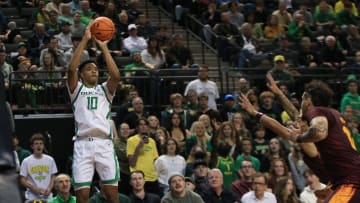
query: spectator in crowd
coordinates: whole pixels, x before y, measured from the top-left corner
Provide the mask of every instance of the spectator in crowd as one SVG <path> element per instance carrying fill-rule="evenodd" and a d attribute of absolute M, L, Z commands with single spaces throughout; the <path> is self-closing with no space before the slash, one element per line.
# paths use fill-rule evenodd
<path fill-rule="evenodd" d="M 138 0 L 130 0 L 129 4 L 129 8 L 127 9 L 128 17 L 129 15 L 129 20 L 131 23 L 135 23 L 136 19 L 138 18 L 140 14 L 144 14 L 143 13 L 140 9 L 140 1 Z"/>
<path fill-rule="evenodd" d="M 180 126 L 180 127 L 185 130 L 186 129 L 190 129 L 191 125 L 193 121 L 193 115 L 191 115 L 190 110 L 184 109 L 184 100 L 183 96 L 179 93 L 174 93 L 170 95 L 170 105 L 172 105 L 161 112 L 161 126 L 163 126 L 169 129 L 171 122 L 170 116 L 174 113 L 176 113 L 180 116 L 181 122 L 184 125 Z"/>
<path fill-rule="evenodd" d="M 349 55 L 355 55 L 356 51 L 359 51 L 360 49 L 360 36 L 359 32 L 358 27 L 354 25 L 350 25 L 349 27 L 348 25 L 348 34 L 347 39 L 349 47 Z"/>
<path fill-rule="evenodd" d="M 287 152 L 283 144 L 282 142 L 281 144 L 280 138 L 276 137 L 274 137 L 269 140 L 269 148 L 268 152 L 264 158 L 263 156 L 263 160 L 261 160 L 262 165 L 261 166 L 261 171 L 266 172 L 268 172 L 270 169 L 272 160 L 282 158 L 280 159 L 287 160 Z M 287 165 L 286 162 L 285 165 Z"/>
<path fill-rule="evenodd" d="M 209 170 L 207 161 L 206 161 L 203 159 L 196 159 L 193 165 L 193 173 L 192 177 L 194 180 L 196 187 L 194 191 L 195 192 L 201 196 L 203 200 L 206 196 L 207 191 L 208 192 L 210 188 L 209 185 L 208 174 Z"/>
<path fill-rule="evenodd" d="M 192 147 L 198 144 L 200 144 L 206 151 L 209 155 L 212 150 L 211 144 L 210 141 L 210 137 L 206 131 L 204 123 L 200 121 L 194 121 L 191 128 L 191 135 L 186 138 L 185 145 L 185 156 L 186 158 L 189 154 Z"/>
<path fill-rule="evenodd" d="M 264 29 L 264 37 L 269 40 L 274 40 L 279 37 L 285 34 L 285 30 L 283 26 L 284 25 L 279 24 L 278 19 L 279 18 L 275 15 L 270 15 L 269 18 L 268 22 Z"/>
<path fill-rule="evenodd" d="M 48 52 L 44 54 L 42 59 L 41 60 L 43 65 L 38 68 L 38 71 L 45 71 L 42 73 L 37 73 L 37 76 L 39 79 L 46 80 L 42 83 L 47 87 L 51 88 L 52 89 L 47 89 L 45 90 L 53 91 L 52 87 L 53 88 L 57 89 L 62 81 L 59 80 L 61 79 L 63 74 L 59 71 L 66 69 L 64 67 L 56 66 L 54 61 L 54 57 L 53 53 L 49 52 Z M 55 98 L 51 98 L 51 100 L 46 102 L 53 103 Z M 53 81 L 48 81 L 48 79 L 53 79 Z"/>
<path fill-rule="evenodd" d="M 100 180 L 98 183 L 100 190 L 98 189 L 97 188 L 98 192 L 94 193 L 89 200 L 89 203 L 107 203 L 109 201 L 107 195 L 106 197 L 106 193 L 104 191 L 104 185 Z M 118 194 L 118 201 L 121 203 L 131 203 L 131 201 L 129 197 L 123 194 L 119 193 Z"/>
<path fill-rule="evenodd" d="M 348 92 L 343 95 L 341 101 L 340 108 L 340 112 L 343 113 L 345 112 L 345 109 L 348 105 L 352 107 L 354 117 L 359 124 L 360 120 L 360 97 L 358 93 L 358 81 L 355 75 L 351 74 L 349 75 L 348 75 L 346 80 L 347 88 Z"/>
<path fill-rule="evenodd" d="M 211 137 L 213 134 L 214 129 L 212 129 L 213 125 L 214 124 L 210 122 L 220 121 L 219 114 L 218 110 L 210 109 L 208 105 L 209 101 L 208 102 L 209 98 L 206 93 L 200 93 L 198 99 L 199 97 L 199 110 L 195 113 L 194 118 L 195 120 L 199 120 L 202 115 L 207 115 L 208 117 L 208 121 L 205 126 L 208 133 L 212 133 L 210 135 Z M 211 129 L 209 129 L 210 127 Z"/>
<path fill-rule="evenodd" d="M 141 97 L 135 97 L 132 101 L 132 103 L 133 111 L 129 112 L 125 117 L 123 121 L 124 122 L 125 122 L 129 125 L 130 129 L 130 134 L 133 135 L 135 131 L 137 120 L 141 118 L 146 118 L 148 117 L 148 113 L 144 110 L 144 105 L 143 101 Z"/>
<path fill-rule="evenodd" d="M 138 203 L 147 202 L 156 203 L 160 203 L 160 197 L 156 194 L 148 192 L 144 187 L 145 183 L 145 176 L 143 172 L 139 170 L 135 170 L 130 173 L 130 182 L 131 188 L 130 188 L 132 191 L 129 197 L 130 197 L 132 203 Z"/>
<path fill-rule="evenodd" d="M 252 144 L 252 140 L 249 138 L 243 138 L 240 142 L 240 148 L 241 154 L 239 154 L 236 158 L 235 169 L 238 170 L 240 169 L 241 164 L 243 160 L 249 160 L 251 161 L 253 166 L 254 166 L 254 168 L 258 173 L 260 170 L 260 162 L 257 158 L 252 155 L 253 148 Z"/>
<path fill-rule="evenodd" d="M 80 0 L 72 0 L 68 3 L 70 4 L 71 12 L 73 14 L 77 11 L 79 11 L 81 9 Z"/>
<path fill-rule="evenodd" d="M 303 175 L 306 181 L 307 185 L 300 194 L 300 201 L 304 203 L 315 203 L 319 202 L 318 199 L 315 194 L 315 191 L 322 190 L 326 188 L 326 185 L 320 182 L 319 178 L 315 175 L 313 171 L 309 169 L 305 170 L 307 171 L 304 171 Z"/>
<path fill-rule="evenodd" d="M 286 61 L 284 56 L 282 55 L 276 55 L 274 58 L 274 66 L 273 68 L 269 70 L 267 74 L 271 74 L 274 79 L 278 82 L 284 84 L 289 87 L 293 88 L 295 81 L 294 77 L 293 76 L 287 69 Z"/>
<path fill-rule="evenodd" d="M 314 35 L 309 25 L 307 25 L 303 18 L 304 18 L 303 14 L 299 13 L 295 13 L 297 14 L 294 14 L 294 18 L 292 22 L 289 24 L 287 34 L 288 35 L 290 40 L 296 42 L 298 42 L 302 37 L 306 36 L 312 39 L 314 38 Z"/>
<path fill-rule="evenodd" d="M 199 109 L 198 96 L 196 90 L 192 89 L 188 90 L 187 94 L 185 94 L 185 99 L 184 104 L 185 102 L 184 109 L 189 110 L 190 116 L 194 116 L 195 114 Z"/>
<path fill-rule="evenodd" d="M 48 201 L 48 203 L 60 203 L 64 202 L 71 203 L 76 203 L 76 197 L 70 194 L 71 185 L 70 176 L 66 174 L 60 174 L 56 176 L 54 180 L 54 189 L 56 190 L 57 194 L 55 197 Z"/>
<path fill-rule="evenodd" d="M 17 52 L 12 54 L 11 58 L 11 62 L 14 71 L 17 71 L 20 63 L 22 61 L 25 59 L 32 61 L 32 64 L 36 64 L 35 61 L 37 61 L 33 59 L 28 51 L 28 45 L 26 42 L 22 41 L 18 43 L 17 44 Z"/>
<path fill-rule="evenodd" d="M 299 193 L 303 190 L 306 185 L 305 179 L 303 175 L 303 174 L 308 168 L 303 159 L 303 155 L 301 151 L 301 147 L 296 143 L 295 142 L 292 146 L 288 155 L 288 161 L 292 179 L 295 184 L 296 188 L 293 189 Z"/>
<path fill-rule="evenodd" d="M 19 164 L 21 165 L 24 159 L 32 154 L 31 153 L 31 152 L 26 149 L 22 148 L 19 144 L 19 140 L 18 136 L 14 134 L 12 138 L 12 143 L 15 150 L 17 154 L 17 156 L 19 160 Z"/>
<path fill-rule="evenodd" d="M 49 21 L 45 22 L 46 32 L 51 36 L 55 35 L 61 32 L 61 28 L 60 24 L 57 19 L 59 14 L 55 11 L 53 10 L 49 12 Z"/>
<path fill-rule="evenodd" d="M 210 156 L 209 155 L 204 148 L 199 144 L 195 144 L 191 149 L 186 161 L 187 162 L 186 169 L 186 173 L 185 171 L 186 176 L 191 177 L 193 176 L 194 172 L 194 165 L 196 162 L 196 160 L 204 160 L 206 164 L 207 162 L 208 164 Z"/>
<path fill-rule="evenodd" d="M 209 203 L 214 203 L 219 202 L 220 199 L 222 201 L 220 202 L 233 203 L 240 203 L 237 199 L 236 195 L 231 192 L 230 190 L 223 187 L 224 181 L 223 173 L 217 168 L 214 168 L 209 171 L 208 179 L 209 179 L 210 190 L 208 192 L 204 200 L 204 202 Z"/>
<path fill-rule="evenodd" d="M 213 43 L 213 30 L 214 26 L 218 23 L 220 23 L 220 14 L 217 9 L 217 4 L 214 2 L 213 2 L 208 5 L 208 10 L 204 13 L 203 14 L 201 18 L 202 24 L 204 25 L 203 30 L 203 34 L 206 41 L 209 45 L 212 45 Z"/>
<path fill-rule="evenodd" d="M 241 162 L 240 169 L 238 170 L 240 178 L 232 183 L 231 188 L 232 191 L 240 200 L 244 194 L 252 190 L 252 178 L 256 171 L 254 170 L 252 162 L 248 160 L 244 160 Z"/>
<path fill-rule="evenodd" d="M 304 20 L 307 26 L 308 25 L 311 29 L 314 26 L 313 15 L 309 10 L 309 9 L 306 2 L 302 2 L 301 4 L 300 2 L 299 9 L 293 13 L 296 15 L 298 13 L 302 14 Z"/>
<path fill-rule="evenodd" d="M 58 40 L 58 44 L 59 48 L 65 52 L 66 51 L 71 48 L 72 48 L 73 45 L 71 39 L 72 36 L 71 31 L 71 27 L 70 29 L 71 24 L 69 22 L 65 21 L 62 21 L 60 27 L 61 25 L 61 32 L 55 36 Z"/>
<path fill-rule="evenodd" d="M 45 8 L 47 12 L 54 11 L 59 15 L 61 14 L 61 9 L 62 1 L 60 0 L 52 0 L 52 1 L 47 3 Z"/>
<path fill-rule="evenodd" d="M 278 9 L 273 12 L 272 15 L 274 15 L 278 17 L 279 24 L 285 27 L 285 28 L 288 27 L 288 26 L 292 20 L 292 16 L 291 15 L 287 10 L 287 5 L 285 0 L 282 0 L 278 1 Z"/>
<path fill-rule="evenodd" d="M 189 202 L 194 203 L 204 203 L 204 202 L 201 197 L 197 194 L 191 191 L 186 189 L 185 178 L 182 174 L 176 173 L 171 175 L 168 181 L 169 187 L 170 185 L 170 191 L 162 198 L 161 203 L 170 203 L 174 202 L 185 203 Z"/>
<path fill-rule="evenodd" d="M 61 22 L 68 22 L 71 26 L 74 22 L 72 21 L 74 20 L 73 16 L 71 12 L 70 4 L 66 3 L 62 3 L 60 8 L 61 12 L 61 13 L 58 17 L 58 21 Z"/>
<path fill-rule="evenodd" d="M 23 36 L 22 38 L 21 33 L 19 27 L 18 29 L 15 21 L 10 21 L 7 25 L 8 29 L 5 35 L 5 39 L 2 41 L 5 43 L 18 43 L 18 42 L 23 40 Z"/>
<path fill-rule="evenodd" d="M 48 48 L 48 45 L 50 41 L 51 37 L 46 33 L 46 29 L 44 24 L 42 23 L 35 23 L 34 26 L 34 35 L 30 38 L 29 38 L 27 42 L 29 45 L 29 47 L 31 54 L 32 57 L 39 60 L 40 58 L 40 54 L 43 49 Z"/>
<path fill-rule="evenodd" d="M 170 115 L 168 118 L 170 121 L 170 122 L 167 126 L 167 130 L 169 134 L 169 138 L 170 137 L 176 140 L 179 150 L 178 148 L 179 153 L 183 154 L 184 153 L 184 149 L 185 141 L 187 137 L 190 133 L 184 126 L 183 123 L 183 121 L 180 114 L 175 112 L 171 114 Z"/>
<path fill-rule="evenodd" d="M 165 141 L 164 148 L 165 146 L 164 153 L 164 154 L 159 157 L 154 163 L 159 177 L 159 183 L 161 191 L 160 195 L 161 194 L 165 194 L 169 189 L 169 186 L 167 180 L 169 179 L 170 175 L 176 172 L 177 172 L 184 175 L 185 173 L 186 164 L 185 160 L 183 156 L 179 155 L 179 146 L 177 142 L 174 138 L 169 138 Z"/>
<path fill-rule="evenodd" d="M 220 143 L 226 143 L 229 147 L 230 148 L 228 154 L 227 152 L 226 157 L 228 156 L 233 157 L 239 149 L 237 149 L 238 143 L 239 142 L 237 134 L 235 129 L 231 122 L 227 121 L 225 121 L 220 125 L 219 129 L 211 139 L 211 141 L 214 153 L 216 153 L 219 151 L 217 150 Z"/>
<path fill-rule="evenodd" d="M 269 140 L 265 139 L 266 130 L 264 126 L 260 124 L 257 124 L 254 129 L 253 132 L 253 142 L 254 152 L 254 156 L 260 160 L 264 160 L 264 158 L 269 152 L 269 148 L 270 148 L 269 144 Z"/>
<path fill-rule="evenodd" d="M 325 45 L 322 50 L 321 53 L 322 65 L 323 65 L 330 68 L 340 68 L 345 66 L 346 64 L 346 60 L 344 55 L 337 45 L 337 41 L 335 37 L 331 35 L 330 35 L 325 38 Z"/>
<path fill-rule="evenodd" d="M 147 48 L 141 51 L 141 58 L 143 62 L 149 69 L 154 70 L 164 68 L 165 64 L 165 54 L 161 48 L 158 40 L 156 36 L 152 36 L 148 39 L 147 44 Z"/>
<path fill-rule="evenodd" d="M 5 50 L 1 48 L 0 49 L 0 69 L 2 76 L 3 74 L 5 89 L 8 89 L 10 84 L 10 75 L 13 71 L 13 66 L 6 61 L 7 55 Z"/>
<path fill-rule="evenodd" d="M 222 172 L 223 176 L 223 182 L 222 186 L 226 189 L 230 189 L 232 182 L 233 182 L 238 179 L 237 171 L 235 168 L 235 163 L 233 157 L 229 155 L 230 152 L 233 146 L 232 146 L 225 142 L 219 142 L 219 144 L 217 144 L 216 151 L 215 150 L 212 152 L 212 156 L 216 157 L 214 158 L 213 158 L 210 165 L 214 168 L 218 169 Z"/>
<path fill-rule="evenodd" d="M 336 13 L 336 24 L 340 26 L 343 30 L 347 30 L 344 28 L 346 28 L 350 25 L 357 25 L 357 22 L 356 17 L 352 12 L 352 2 L 348 1 L 344 3 L 344 9 L 339 12 Z"/>
<path fill-rule="evenodd" d="M 46 4 L 44 0 L 39 0 L 37 5 L 37 9 L 33 12 L 31 17 L 30 22 L 34 24 L 36 23 L 40 23 L 45 24 L 49 21 L 50 17 L 48 12 L 47 12 L 45 8 Z"/>
<path fill-rule="evenodd" d="M 223 107 L 219 110 L 219 114 L 220 114 L 221 121 L 231 121 L 235 113 L 239 111 L 238 110 L 236 103 L 235 105 L 235 97 L 231 94 L 226 94 L 224 97 L 224 103 Z"/>
<path fill-rule="evenodd" d="M 231 1 L 227 3 L 228 11 L 230 18 L 230 23 L 234 24 L 237 27 L 241 27 L 241 26 L 244 22 L 245 21 L 244 16 L 240 11 L 239 5 L 237 1 Z"/>
<path fill-rule="evenodd" d="M 81 40 L 81 36 L 83 35 L 75 36 L 77 35 L 72 35 L 71 38 L 72 43 L 72 47 L 67 50 L 64 54 L 64 60 L 66 64 L 64 66 L 65 68 L 68 67 L 70 60 L 79 44 Z M 83 50 L 83 53 L 81 54 L 80 63 L 85 62 L 83 61 L 89 60 L 89 54 L 87 50 Z"/>
<path fill-rule="evenodd" d="M 31 136 L 30 141 L 31 147 L 33 151 L 32 155 L 24 159 L 21 165 L 20 172 L 20 184 L 26 188 L 25 199 L 30 201 L 35 200 L 42 200 L 49 201 L 52 197 L 52 191 L 54 183 L 55 175 L 58 171 L 54 160 L 51 156 L 44 154 L 45 144 L 45 137 L 41 134 L 37 133 Z"/>
<path fill-rule="evenodd" d="M 270 167 L 268 177 L 269 175 L 268 182 L 269 180 L 268 185 L 272 192 L 276 192 L 275 191 L 278 186 L 279 181 L 281 177 L 287 177 L 290 175 L 289 170 L 287 164 L 285 160 L 281 158 L 273 158 L 270 163 Z"/>
<path fill-rule="evenodd" d="M 235 129 L 237 138 L 240 142 L 244 137 L 248 137 L 250 136 L 250 132 L 247 128 L 245 121 L 246 118 L 244 114 L 240 112 L 236 112 L 233 117 L 231 121 L 231 122 Z"/>
<path fill-rule="evenodd" d="M 320 32 L 317 34 L 322 35 L 320 34 L 326 35 L 330 34 L 334 24 L 335 24 L 335 18 L 331 10 L 330 9 L 328 4 L 327 1 L 320 1 L 318 7 L 319 9 L 314 11 L 314 22 L 316 26 L 317 31 Z"/>
<path fill-rule="evenodd" d="M 59 48 L 59 43 L 57 38 L 53 36 L 53 37 L 50 38 L 50 42 L 49 43 L 48 48 L 43 49 L 40 54 L 40 59 L 44 59 L 43 58 L 46 52 L 47 54 L 48 52 L 53 54 L 54 63 L 55 65 L 65 67 L 65 66 L 67 63 L 65 60 L 65 55 L 63 50 Z M 42 66 L 44 65 L 42 60 L 40 60 L 40 66 Z"/>
<path fill-rule="evenodd" d="M 158 39 L 159 45 L 162 50 L 166 50 L 169 46 L 171 38 L 170 33 L 168 31 L 168 27 L 166 25 L 162 24 L 160 24 L 156 33 L 155 34 L 155 35 Z"/>
<path fill-rule="evenodd" d="M 259 202 L 261 201 L 269 203 L 277 203 L 276 198 L 274 194 L 268 191 L 267 190 L 267 180 L 265 175 L 261 173 L 257 173 L 253 175 L 252 180 L 252 185 L 253 191 L 250 191 L 246 193 L 242 196 L 241 201 L 243 203 L 252 203 L 255 201 L 254 200 Z"/>
<path fill-rule="evenodd" d="M 88 25 L 93 17 L 95 13 L 95 12 L 92 11 L 90 7 L 90 4 L 88 0 L 82 0 L 80 1 L 81 15 L 80 22 L 84 24 L 84 25 Z"/>
<path fill-rule="evenodd" d="M 318 51 L 314 48 L 316 47 L 312 47 L 311 40 L 310 38 L 305 36 L 301 38 L 300 47 L 300 49 L 298 55 L 299 68 L 314 68 L 318 67 L 319 64 L 320 66 L 320 60 L 318 55 Z"/>
<path fill-rule="evenodd" d="M 335 14 L 337 14 L 346 9 L 346 4 L 350 4 L 351 6 L 351 10 L 350 10 L 353 15 L 358 16 L 358 9 L 356 7 L 355 3 L 348 0 L 339 0 L 335 3 L 334 12 L 335 10 Z"/>
<path fill-rule="evenodd" d="M 130 24 L 127 12 L 124 10 L 118 14 L 119 21 L 118 24 L 115 24 L 116 28 L 116 34 L 123 39 L 127 38 L 129 36 L 128 31 L 128 27 Z"/>
<path fill-rule="evenodd" d="M 230 14 L 225 11 L 221 13 L 221 22 L 217 24 L 213 27 L 214 32 L 218 35 L 220 36 L 220 40 L 217 45 L 218 50 L 219 52 L 219 56 L 223 58 L 225 60 L 230 60 L 231 58 L 230 53 L 234 50 L 236 50 L 242 47 L 242 41 L 240 37 L 241 33 L 239 31 L 238 27 L 231 23 L 230 18 Z"/>
<path fill-rule="evenodd" d="M 158 153 L 155 141 L 149 136 L 148 128 L 149 122 L 144 118 L 139 118 L 136 122 L 137 134 L 129 138 L 127 144 L 127 155 L 129 160 L 130 170 L 131 172 L 136 170 L 140 170 L 144 172 L 145 176 L 145 190 L 152 193 L 159 194 L 160 192 L 158 181 L 158 175 L 156 169 L 154 165 L 154 161 L 158 158 Z"/>
<path fill-rule="evenodd" d="M 154 35 L 156 30 L 155 29 L 155 25 L 154 25 L 150 22 L 145 14 L 140 14 L 137 19 L 137 23 L 138 35 L 145 38 L 147 40 L 149 40 L 151 36 L 153 36 Z"/>
<path fill-rule="evenodd" d="M 129 161 L 126 153 L 127 145 L 127 140 L 130 134 L 130 129 L 128 124 L 126 123 L 121 123 L 118 128 L 118 136 L 114 138 L 114 145 L 116 154 L 119 162 L 120 174 L 121 180 L 120 178 L 118 190 L 122 193 L 129 195 L 130 193 L 130 186 L 129 182 L 130 180 L 130 176 Z"/>
<path fill-rule="evenodd" d="M 133 51 L 140 51 L 140 52 L 146 49 L 148 45 L 147 44 L 145 39 L 137 34 L 137 26 L 134 24 L 130 24 L 128 27 L 129 36 L 128 37 L 124 39 L 123 44 L 125 49 L 130 53 Z"/>
<path fill-rule="evenodd" d="M 293 179 L 289 176 L 285 177 L 283 177 L 279 178 L 278 184 L 276 188 L 275 189 L 274 193 L 277 199 L 277 203 L 299 203 L 299 199 L 296 193 L 296 190 Z"/>
<path fill-rule="evenodd" d="M 160 127 L 160 122 L 157 116 L 155 115 L 149 115 L 147 119 L 149 122 L 149 132 L 151 137 L 156 141 L 155 138 L 156 133 L 157 129 Z M 160 150 L 159 152 L 158 150 L 159 154 L 161 154 Z"/>
<path fill-rule="evenodd" d="M 282 55 L 287 59 L 286 63 L 287 67 L 297 67 L 298 65 L 298 58 L 297 60 L 298 55 L 298 51 L 295 50 L 295 47 L 291 46 L 291 45 L 287 36 L 285 35 L 284 35 L 277 38 L 278 48 L 277 47 L 274 51 L 273 49 L 273 53 L 276 57 L 276 55 Z"/>
<path fill-rule="evenodd" d="M 73 15 L 73 22 L 71 26 L 70 25 L 71 34 L 72 36 L 76 36 L 79 37 L 84 35 L 86 27 L 86 25 L 81 22 L 81 12 L 79 11 L 75 11 Z"/>
<path fill-rule="evenodd" d="M 127 114 L 128 114 L 133 111 L 134 111 L 134 109 L 132 105 L 132 100 L 137 97 L 139 97 L 138 92 L 135 88 L 132 88 L 128 90 L 126 98 L 126 101 L 122 104 L 120 106 L 116 112 L 115 122 L 116 126 L 119 126 L 123 121 Z"/>
<path fill-rule="evenodd" d="M 126 65 L 124 69 L 125 71 L 125 77 L 128 78 L 132 76 L 140 75 L 140 72 L 145 72 L 145 70 L 143 71 L 140 70 L 145 69 L 150 69 L 150 66 L 148 68 L 146 65 L 142 60 L 140 51 L 132 51 L 130 54 L 130 55 L 132 59 L 132 63 Z M 135 78 L 132 82 L 135 86 L 137 85 L 135 81 L 137 80 Z M 139 88 L 144 88 L 140 86 L 139 86 Z M 151 64 L 147 64 L 149 65 Z"/>
<path fill-rule="evenodd" d="M 176 33 L 171 38 L 170 46 L 165 51 L 166 62 L 168 67 L 171 68 L 175 68 L 186 69 L 191 67 L 194 63 L 193 55 L 191 49 L 185 46 L 184 36 L 182 34 Z"/>
<path fill-rule="evenodd" d="M 197 94 L 200 95 L 200 93 L 205 93 L 208 97 L 208 106 L 210 109 L 217 110 L 216 100 L 217 98 L 218 100 L 219 96 L 218 88 L 215 82 L 208 79 L 209 69 L 210 68 L 206 65 L 204 64 L 199 67 L 198 72 L 198 79 L 196 79 L 188 83 L 185 90 L 184 95 L 187 95 L 188 91 L 192 89 L 196 90 Z"/>
<path fill-rule="evenodd" d="M 200 115 L 197 120 L 203 123 L 205 127 L 205 130 L 211 138 L 214 135 L 218 129 L 219 125 L 220 126 L 219 122 L 220 123 L 218 116 L 217 117 L 218 112 L 213 112 L 217 114 L 210 114 L 212 117 L 209 116 L 209 114 L 198 114 Z M 204 103 L 206 103 L 205 101 Z"/>
<path fill-rule="evenodd" d="M 114 2 L 111 1 L 106 3 L 105 8 L 103 12 L 104 13 L 97 12 L 102 16 L 110 18 L 113 22 L 114 24 L 118 24 L 119 19 L 118 16 L 119 11 L 118 13 L 116 6 Z"/>

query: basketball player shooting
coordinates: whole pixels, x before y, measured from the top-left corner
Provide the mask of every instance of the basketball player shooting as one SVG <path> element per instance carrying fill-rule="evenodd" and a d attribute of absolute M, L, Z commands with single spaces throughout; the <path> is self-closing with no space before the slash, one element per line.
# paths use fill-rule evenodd
<path fill-rule="evenodd" d="M 102 84 L 98 84 L 99 73 L 96 61 L 88 60 L 80 64 L 81 54 L 86 47 L 88 42 L 92 37 L 90 30 L 92 23 L 90 23 L 86 30 L 84 35 L 71 60 L 68 71 L 67 85 L 73 108 L 76 128 L 76 139 L 74 143 L 73 162 L 73 183 L 78 203 L 87 203 L 89 200 L 90 188 L 95 169 L 104 185 L 104 191 L 108 202 L 115 203 L 119 203 L 117 186 L 119 177 L 118 168 L 118 162 L 114 150 L 111 127 L 109 122 L 111 109 L 111 104 L 117 88 L 120 77 L 119 71 L 114 61 L 111 56 L 107 45 L 109 41 L 101 41 L 95 38 L 96 42 L 102 51 L 103 55 L 109 74 L 108 80 Z"/>

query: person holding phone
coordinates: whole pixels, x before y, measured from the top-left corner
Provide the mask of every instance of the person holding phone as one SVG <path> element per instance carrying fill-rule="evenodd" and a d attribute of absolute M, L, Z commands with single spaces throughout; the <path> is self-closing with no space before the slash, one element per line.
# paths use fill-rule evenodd
<path fill-rule="evenodd" d="M 143 171 L 145 175 L 145 191 L 152 193 L 159 194 L 160 191 L 158 181 L 158 175 L 154 165 L 154 161 L 159 157 L 158 153 L 155 140 L 149 136 L 149 128 L 148 130 L 149 123 L 146 118 L 139 118 L 136 122 L 136 128 L 137 134 L 129 138 L 127 142 L 127 156 L 129 160 L 130 172 L 138 170 Z"/>

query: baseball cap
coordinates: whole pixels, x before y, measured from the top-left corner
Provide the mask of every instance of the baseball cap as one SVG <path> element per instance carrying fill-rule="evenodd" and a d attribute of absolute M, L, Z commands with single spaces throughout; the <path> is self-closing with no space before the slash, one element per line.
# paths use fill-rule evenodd
<path fill-rule="evenodd" d="M 63 21 L 59 24 L 61 24 L 61 26 L 67 25 L 71 25 L 71 23 L 67 21 Z"/>
<path fill-rule="evenodd" d="M 172 173 L 168 179 L 168 184 L 170 185 L 172 178 L 176 177 L 177 176 L 181 177 L 185 182 L 185 178 L 184 175 L 178 172 L 173 172 L 175 173 Z"/>
<path fill-rule="evenodd" d="M 197 161 L 196 159 L 193 165 L 193 169 L 195 169 L 197 166 L 202 165 L 208 167 L 208 165 L 206 161 L 202 159 L 198 159 Z"/>
<path fill-rule="evenodd" d="M 285 62 L 285 57 L 282 55 L 276 55 L 274 58 L 274 62 L 280 61 Z"/>
<path fill-rule="evenodd" d="M 27 44 L 24 42 L 22 41 L 17 44 L 17 48 L 23 47 L 21 46 L 27 47 Z"/>
<path fill-rule="evenodd" d="M 230 100 L 234 100 L 234 96 L 231 94 L 226 94 L 224 97 L 224 99 L 225 101 Z"/>
<path fill-rule="evenodd" d="M 358 82 L 356 76 L 357 75 L 351 74 L 349 75 L 348 75 L 345 82 L 346 82 L 346 84 L 350 83 L 351 82 L 356 82 L 357 83 Z"/>
<path fill-rule="evenodd" d="M 134 24 L 130 24 L 129 23 L 128 28 L 129 31 L 133 29 L 137 29 L 137 26 Z"/>

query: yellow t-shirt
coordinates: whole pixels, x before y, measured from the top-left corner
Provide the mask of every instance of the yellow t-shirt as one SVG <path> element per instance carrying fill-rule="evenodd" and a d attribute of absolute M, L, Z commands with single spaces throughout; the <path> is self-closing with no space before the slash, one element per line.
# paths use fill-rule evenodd
<path fill-rule="evenodd" d="M 158 154 L 156 145 L 155 141 L 151 138 L 149 138 L 149 143 L 145 144 L 144 144 L 139 153 L 137 161 L 135 167 L 130 167 L 130 171 L 140 170 L 144 172 L 145 176 L 145 181 L 156 181 L 158 178 L 154 163 L 155 159 L 159 158 L 158 157 Z M 127 144 L 127 156 L 132 155 L 134 154 L 136 147 L 141 140 L 143 138 L 137 134 L 128 139 Z"/>

